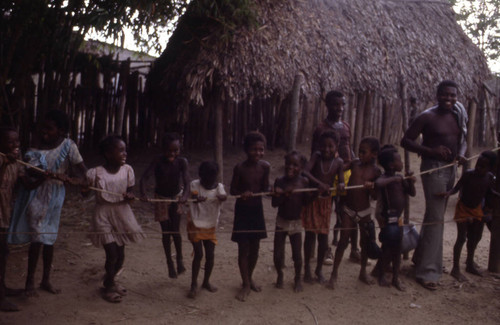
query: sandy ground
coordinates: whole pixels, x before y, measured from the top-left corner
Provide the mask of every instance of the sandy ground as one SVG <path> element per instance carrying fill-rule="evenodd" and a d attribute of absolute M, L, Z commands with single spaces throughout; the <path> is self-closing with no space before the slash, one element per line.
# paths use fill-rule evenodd
<path fill-rule="evenodd" d="M 186 297 L 190 284 L 191 245 L 183 233 L 183 255 L 188 271 L 174 280 L 168 277 L 158 224 L 153 221 L 151 205 L 144 203 L 134 204 L 133 209 L 149 238 L 140 243 L 128 246 L 126 252 L 125 269 L 118 279 L 130 292 L 120 304 L 112 304 L 104 301 L 98 293 L 104 270 L 104 251 L 91 245 L 85 234 L 93 209 L 93 198 L 82 199 L 74 189 L 70 189 L 63 211 L 60 233 L 56 244 L 52 280 L 63 292 L 57 296 L 40 290 L 38 298 L 10 298 L 22 308 L 21 312 L 0 314 L 0 324 L 192 324 L 196 323 L 209 324 L 326 324 L 330 323 L 343 324 L 427 324 L 431 323 L 456 324 L 472 323 L 497 324 L 500 317 L 500 280 L 489 274 L 479 277 L 468 274 L 469 282 L 459 283 L 448 274 L 444 274 L 438 290 L 432 293 L 418 285 L 414 280 L 410 261 L 404 261 L 402 268 L 402 279 L 408 290 L 402 293 L 393 288 L 384 288 L 377 285 L 369 286 L 358 281 L 359 266 L 345 258 L 340 268 L 338 287 L 333 292 L 318 284 L 305 284 L 303 293 L 293 293 L 293 264 L 288 242 L 285 275 L 285 289 L 274 288 L 276 276 L 272 260 L 273 234 L 261 242 L 260 256 L 254 276 L 255 281 L 263 286 L 261 293 L 252 292 L 245 303 L 234 298 L 241 284 L 237 263 L 237 245 L 229 240 L 232 226 L 234 200 L 229 200 L 224 206 L 218 230 L 219 244 L 216 248 L 216 261 L 211 282 L 220 289 L 215 294 L 202 290 L 194 301 Z M 27 247 L 12 247 L 7 272 L 7 284 L 12 287 L 23 287 L 26 275 L 27 259 Z M 451 198 L 446 216 L 444 247 L 444 265 L 450 270 L 452 265 L 452 249 L 456 234 L 456 225 L 451 221 L 457 196 Z M 417 182 L 417 197 L 411 199 L 411 222 L 421 222 L 425 206 L 420 182 Z M 267 151 L 265 157 L 273 166 L 271 181 L 283 171 L 283 150 Z M 490 236 L 489 231 L 485 230 L 475 260 L 483 269 L 487 266 Z M 225 154 L 224 183 L 229 184 L 233 166 L 245 157 L 241 151 Z M 151 156 L 147 154 L 129 153 L 129 162 L 140 176 Z M 267 230 L 274 229 L 276 211 L 270 206 L 270 199 L 264 201 Z M 185 153 L 189 160 L 193 178 L 201 160 L 210 153 Z M 87 158 L 87 166 L 92 167 L 100 162 L 96 159 Z M 412 167 L 417 170 L 418 158 L 412 155 Z M 329 274 L 332 266 L 324 266 L 324 273 Z M 41 279 L 41 261 L 36 279 Z M 370 271 L 376 262 L 371 261 Z"/>

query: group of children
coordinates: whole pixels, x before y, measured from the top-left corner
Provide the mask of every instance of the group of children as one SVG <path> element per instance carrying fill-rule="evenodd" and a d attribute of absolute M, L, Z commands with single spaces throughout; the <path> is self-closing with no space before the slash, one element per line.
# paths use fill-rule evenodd
<path fill-rule="evenodd" d="M 295 271 L 294 292 L 303 291 L 301 271 L 304 264 L 304 281 L 309 283 L 315 280 L 333 289 L 336 283 L 340 264 L 354 229 L 360 228 L 361 264 L 359 279 L 367 284 L 372 282 L 366 271 L 368 257 L 376 257 L 375 230 L 370 200 L 377 197 L 382 206 L 380 239 L 382 248 L 376 274 L 380 285 L 387 286 L 385 271 L 391 262 L 393 266 L 392 286 L 404 290 L 398 276 L 401 255 L 401 218 L 406 194 L 415 196 L 415 176 L 398 174 L 402 169 L 401 158 L 393 145 L 380 148 L 377 138 L 367 137 L 360 141 L 358 157 L 345 164 L 338 154 L 339 138 L 335 131 L 325 131 L 320 134 L 318 150 L 313 153 L 309 161 L 296 150 L 285 155 L 284 175 L 276 179 L 272 188 L 269 182 L 271 165 L 263 159 L 266 143 L 265 137 L 260 132 L 251 132 L 245 136 L 243 146 L 247 158 L 234 167 L 229 193 L 236 197 L 232 240 L 238 244 L 238 264 L 243 286 L 235 298 L 244 301 L 252 290 L 258 292 L 262 288 L 252 279 L 259 254 L 260 240 L 267 237 L 261 193 L 272 193 L 272 206 L 277 208 L 274 248 L 274 262 L 277 273 L 276 288 L 283 288 L 285 245 L 287 234 L 290 240 Z M 5 287 L 5 274 L 8 243 L 30 243 L 25 293 L 36 296 L 34 276 L 40 252 L 43 248 L 43 276 L 40 288 L 53 293 L 60 293 L 50 282 L 50 272 L 62 205 L 64 201 L 64 183 L 80 185 L 84 196 L 96 190 L 96 208 L 91 224 L 90 238 L 95 246 L 105 248 L 105 276 L 103 282 L 102 297 L 109 302 L 120 302 L 127 293 L 127 289 L 114 280 L 124 263 L 126 244 L 139 241 L 145 237 L 128 203 L 136 197 L 131 193 L 135 182 L 134 170 L 126 162 L 127 154 L 125 142 L 119 136 L 108 136 L 100 144 L 99 149 L 105 160 L 104 165 L 87 170 L 74 142 L 67 138 L 68 117 L 60 111 L 49 111 L 41 124 L 39 142 L 26 152 L 24 158 L 33 168 L 26 168 L 17 161 L 20 157 L 18 133 L 12 128 L 0 128 L 0 201 L 0 311 L 19 310 L 4 297 L 20 292 Z M 163 153 L 153 160 L 140 180 L 140 200 L 155 202 L 155 220 L 160 223 L 169 276 L 173 278 L 186 271 L 183 262 L 180 229 L 181 216 L 186 213 L 188 237 L 193 246 L 192 279 L 188 297 L 195 298 L 198 291 L 198 276 L 204 249 L 206 259 L 202 288 L 214 293 L 218 289 L 209 282 L 213 268 L 217 226 L 221 204 L 227 197 L 224 186 L 217 181 L 219 166 L 207 160 L 199 166 L 199 179 L 191 181 L 186 158 L 179 157 L 181 145 L 179 134 L 167 133 L 162 140 Z M 482 213 L 475 210 L 492 188 L 492 167 L 495 156 L 488 152 L 481 155 L 474 170 L 465 173 L 452 191 L 441 194 L 448 196 L 461 190 L 460 210 L 456 215 L 481 219 Z M 321 271 L 327 249 L 333 200 L 331 188 L 335 181 L 337 193 L 345 192 L 336 203 L 342 228 L 335 254 L 332 272 L 328 282 Z M 457 220 L 459 234 L 455 247 L 453 276 L 463 279 L 457 264 L 465 238 L 469 238 L 467 271 L 478 274 L 473 258 L 479 231 L 475 222 L 462 224 Z M 147 183 L 152 175 L 155 181 L 154 200 L 146 197 Z M 318 245 L 316 269 L 312 275 L 310 265 L 316 240 Z M 13 188 L 19 180 L 23 185 L 12 210 Z M 351 171 L 348 183 L 344 185 L 344 171 L 347 167 Z M 176 267 L 172 258 L 171 238 L 175 245 Z M 302 229 L 305 233 L 303 262 L 302 257 Z M 376 165 L 377 157 L 384 173 Z M 184 209 L 189 200 L 189 210 Z"/>

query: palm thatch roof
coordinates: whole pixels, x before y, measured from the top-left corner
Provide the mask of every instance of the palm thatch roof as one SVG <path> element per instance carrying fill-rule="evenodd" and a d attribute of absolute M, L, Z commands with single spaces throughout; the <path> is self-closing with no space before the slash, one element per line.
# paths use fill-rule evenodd
<path fill-rule="evenodd" d="M 464 33 L 455 21 L 452 9 L 447 0 L 255 0 L 258 23 L 258 27 L 238 29 L 228 41 L 206 23 L 200 30 L 201 21 L 189 19 L 189 10 L 181 20 L 165 51 L 157 62 L 152 80 L 160 86 L 162 96 L 176 100 L 171 103 L 180 108 L 191 103 L 203 106 L 213 89 L 222 89 L 226 100 L 238 101 L 249 98 L 265 98 L 274 93 L 286 94 L 290 92 L 296 73 L 304 74 L 303 94 L 308 97 L 318 97 L 331 89 L 340 89 L 348 92 L 369 90 L 387 98 L 394 98 L 398 96 L 400 80 L 405 79 L 410 94 L 424 100 L 434 99 L 436 86 L 442 79 L 453 79 L 460 85 L 462 95 L 468 98 L 476 97 L 478 88 L 489 72 L 485 58 L 481 52 Z"/>

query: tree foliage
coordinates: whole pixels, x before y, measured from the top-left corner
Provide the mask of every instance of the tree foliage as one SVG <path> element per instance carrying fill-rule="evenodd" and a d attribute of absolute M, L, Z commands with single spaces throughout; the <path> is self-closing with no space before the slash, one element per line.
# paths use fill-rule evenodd
<path fill-rule="evenodd" d="M 483 52 L 491 62 L 499 58 L 500 40 L 500 0 L 449 0 L 454 7 L 457 14 L 456 19 L 473 41 Z"/>

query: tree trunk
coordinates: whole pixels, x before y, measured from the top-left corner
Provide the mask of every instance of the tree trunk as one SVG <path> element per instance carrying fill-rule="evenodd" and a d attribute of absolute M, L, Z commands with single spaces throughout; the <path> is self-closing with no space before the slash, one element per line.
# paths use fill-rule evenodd
<path fill-rule="evenodd" d="M 219 167 L 219 174 L 218 176 L 219 182 L 223 182 L 223 141 L 223 112 L 224 104 L 217 100 L 214 104 L 215 114 L 215 160 Z"/>
<path fill-rule="evenodd" d="M 301 87 L 303 80 L 303 75 L 299 72 L 295 77 L 293 85 L 292 93 L 292 97 L 290 107 L 290 120 L 289 135 L 287 143 L 287 151 L 291 151 L 296 149 L 296 141 L 298 125 L 298 117 L 299 107 L 300 93 Z"/>
<path fill-rule="evenodd" d="M 123 62 L 120 71 L 120 88 L 121 86 L 120 100 L 117 112 L 116 113 L 114 128 L 114 133 L 117 135 L 122 135 L 123 125 L 124 120 L 125 112 L 127 89 L 127 82 L 128 76 L 130 72 L 130 59 Z"/>

